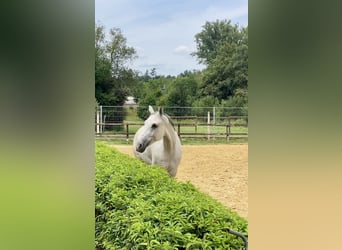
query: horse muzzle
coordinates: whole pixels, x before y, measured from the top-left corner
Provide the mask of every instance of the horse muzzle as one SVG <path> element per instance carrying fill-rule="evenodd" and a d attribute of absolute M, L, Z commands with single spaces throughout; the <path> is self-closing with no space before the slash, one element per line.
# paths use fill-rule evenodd
<path fill-rule="evenodd" d="M 145 151 L 146 147 L 147 146 L 145 146 L 141 143 L 139 143 L 136 147 L 136 151 L 140 153 L 143 153 Z"/>
<path fill-rule="evenodd" d="M 150 137 L 149 138 L 142 140 L 137 141 L 135 150 L 140 153 L 143 153 L 150 144 L 152 143 L 153 139 L 154 138 Z"/>

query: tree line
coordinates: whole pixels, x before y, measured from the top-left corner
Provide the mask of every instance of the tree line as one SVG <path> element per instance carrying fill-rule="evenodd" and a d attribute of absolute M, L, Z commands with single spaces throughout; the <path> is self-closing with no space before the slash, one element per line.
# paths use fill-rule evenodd
<path fill-rule="evenodd" d="M 232 25 L 230 20 L 219 20 L 212 22 L 206 22 L 202 27 L 202 31 L 195 35 L 196 49 L 192 54 L 198 61 L 206 66 L 204 70 L 187 70 L 176 76 L 170 76 L 158 75 L 155 67 L 143 73 L 133 70 L 128 66 L 130 61 L 134 60 L 137 56 L 135 49 L 127 45 L 127 41 L 119 27 L 110 29 L 106 37 L 104 25 L 96 24 L 95 31 L 95 96 L 97 105 L 122 106 L 128 94 L 134 96 L 140 106 L 154 105 L 159 106 L 182 107 L 246 107 L 248 102 L 248 27 L 238 27 L 238 25 Z M 246 115 L 246 109 L 229 111 L 231 115 Z M 147 114 L 145 109 L 138 109 L 139 118 L 145 119 Z M 187 115 L 185 109 L 183 115 Z"/>

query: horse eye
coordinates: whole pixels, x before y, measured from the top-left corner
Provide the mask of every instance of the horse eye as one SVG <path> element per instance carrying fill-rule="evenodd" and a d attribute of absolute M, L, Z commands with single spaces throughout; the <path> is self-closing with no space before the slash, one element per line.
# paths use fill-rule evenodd
<path fill-rule="evenodd" d="M 157 124 L 153 123 L 151 127 L 154 129 L 157 128 Z"/>

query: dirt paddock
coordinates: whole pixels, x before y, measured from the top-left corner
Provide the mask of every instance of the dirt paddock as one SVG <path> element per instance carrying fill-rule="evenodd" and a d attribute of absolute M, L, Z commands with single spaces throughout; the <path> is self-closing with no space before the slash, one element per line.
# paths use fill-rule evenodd
<path fill-rule="evenodd" d="M 248 219 L 248 144 L 239 144 L 235 145 L 229 144 L 221 145 L 182 145 L 183 156 L 177 174 L 176 179 L 180 181 L 189 181 L 203 192 L 208 194 L 215 199 L 221 202 L 222 204 L 236 212 L 241 216 Z M 133 157 L 132 146 L 120 145 L 114 145 L 119 151 L 127 154 Z"/>

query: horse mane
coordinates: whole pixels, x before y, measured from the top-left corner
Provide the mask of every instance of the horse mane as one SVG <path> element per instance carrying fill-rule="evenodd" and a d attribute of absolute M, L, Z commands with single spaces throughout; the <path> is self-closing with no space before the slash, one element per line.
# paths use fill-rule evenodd
<path fill-rule="evenodd" d="M 173 122 L 170 116 L 165 113 L 164 112 L 165 117 L 166 117 L 173 128 L 175 131 L 175 127 Z"/>
<path fill-rule="evenodd" d="M 173 153 L 174 151 L 174 145 L 170 142 L 172 141 L 177 137 L 176 130 L 174 126 L 174 124 L 170 116 L 165 113 L 163 113 L 164 122 L 166 119 L 172 127 L 168 127 L 167 125 L 166 132 L 167 130 L 166 134 L 168 138 L 168 140 L 164 140 L 164 146 L 170 150 L 170 153 Z"/>

